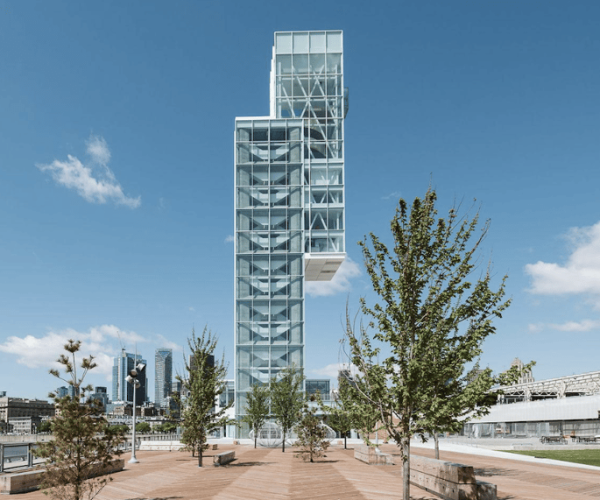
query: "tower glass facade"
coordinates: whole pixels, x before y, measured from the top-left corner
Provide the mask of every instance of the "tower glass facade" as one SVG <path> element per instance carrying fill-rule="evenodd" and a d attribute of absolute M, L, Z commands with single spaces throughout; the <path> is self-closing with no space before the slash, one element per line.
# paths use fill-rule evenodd
<path fill-rule="evenodd" d="M 168 405 L 168 399 L 171 393 L 172 375 L 172 362 L 173 354 L 172 349 L 164 348 L 158 348 L 155 352 L 155 403 L 156 407 L 161 407 L 166 408 Z"/>
<path fill-rule="evenodd" d="M 133 386 L 127 382 L 126 378 L 129 372 L 139 363 L 147 364 L 146 360 L 141 358 L 141 355 L 127 353 L 123 350 L 118 357 L 114 358 L 112 386 L 112 401 L 123 401 L 133 403 Z M 140 383 L 140 388 L 136 389 L 136 406 L 142 406 L 147 399 L 147 380 L 146 371 L 137 377 Z"/>
<path fill-rule="evenodd" d="M 266 117 L 236 119 L 235 138 L 235 396 L 236 419 L 244 414 L 247 393 L 254 384 L 267 384 L 283 368 L 293 365 L 302 370 L 304 366 L 304 281 L 330 281 L 345 257 L 344 220 L 344 120 L 347 109 L 347 93 L 344 89 L 343 72 L 343 36 L 341 31 L 316 31 L 312 32 L 275 32 L 270 80 L 270 115 Z"/>

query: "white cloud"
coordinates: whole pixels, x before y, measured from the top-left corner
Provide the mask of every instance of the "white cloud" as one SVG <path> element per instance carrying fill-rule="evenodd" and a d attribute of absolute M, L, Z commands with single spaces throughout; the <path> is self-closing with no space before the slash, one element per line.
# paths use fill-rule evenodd
<path fill-rule="evenodd" d="M 400 198 L 401 194 L 399 191 L 395 191 L 387 195 L 381 197 L 382 200 L 387 200 L 393 198 L 397 200 Z"/>
<path fill-rule="evenodd" d="M 157 344 L 160 344 L 160 347 L 165 347 L 171 349 L 176 352 L 183 352 L 183 346 L 182 346 L 171 341 L 162 335 L 161 334 L 157 334 L 157 338 L 158 340 Z"/>
<path fill-rule="evenodd" d="M 567 236 L 573 248 L 571 253 L 564 265 L 539 261 L 534 264 L 525 265 L 525 272 L 532 277 L 532 283 L 531 292 L 537 294 L 553 295 L 574 294 L 587 294 L 600 305 L 600 221 L 594 225 L 589 227 L 571 229 Z"/>
<path fill-rule="evenodd" d="M 232 235 L 227 235 L 224 241 L 225 243 L 229 243 L 234 242 L 234 236 Z"/>
<path fill-rule="evenodd" d="M 341 369 L 346 369 L 350 366 L 346 363 L 332 363 L 334 364 L 329 364 L 322 368 L 318 369 L 311 370 L 311 372 L 321 376 L 324 376 L 333 378 L 337 378 L 338 374 Z M 351 373 L 356 374 L 357 372 L 355 365 L 350 365 Z"/>
<path fill-rule="evenodd" d="M 14 355 L 18 363 L 33 369 L 40 368 L 60 368 L 56 361 L 60 354 L 65 353 L 63 348 L 69 339 L 82 341 L 78 359 L 92 354 L 98 366 L 92 373 L 105 376 L 106 380 L 111 380 L 112 373 L 113 359 L 120 349 L 120 344 L 115 342 L 120 333 L 123 344 L 131 351 L 135 342 L 147 342 L 144 338 L 134 332 L 128 331 L 120 331 L 115 325 L 103 325 L 91 328 L 88 332 L 79 332 L 73 329 L 68 329 L 57 332 L 52 331 L 43 336 L 39 337 L 28 335 L 22 338 L 15 336 L 8 337 L 4 343 L 0 344 L 0 351 Z"/>
<path fill-rule="evenodd" d="M 547 324 L 541 323 L 527 325 L 531 333 L 539 333 L 545 329 L 549 329 L 564 332 L 587 332 L 595 329 L 600 328 L 600 320 L 584 320 L 580 321 L 571 321 L 560 324 L 550 323 Z"/>
<path fill-rule="evenodd" d="M 358 264 L 348 257 L 346 257 L 334 276 L 331 281 L 306 281 L 306 293 L 313 297 L 322 296 L 329 296 L 344 292 L 348 292 L 351 288 L 350 278 L 359 276 L 361 272 Z"/>
<path fill-rule="evenodd" d="M 86 142 L 87 152 L 91 160 L 89 164 L 84 164 L 76 157 L 67 154 L 67 161 L 54 160 L 51 164 L 36 164 L 37 168 L 43 172 L 48 172 L 57 183 L 74 190 L 82 197 L 89 202 L 103 204 L 110 200 L 119 205 L 124 205 L 130 208 L 138 208 L 141 204 L 141 197 L 134 198 L 126 196 L 108 165 L 111 155 L 106 142 L 101 136 L 91 136 Z"/>

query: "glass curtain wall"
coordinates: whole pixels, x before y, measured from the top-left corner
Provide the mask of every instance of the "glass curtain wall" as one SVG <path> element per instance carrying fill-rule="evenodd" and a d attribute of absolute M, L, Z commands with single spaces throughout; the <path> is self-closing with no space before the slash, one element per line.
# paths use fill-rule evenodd
<path fill-rule="evenodd" d="M 344 253 L 344 191 L 343 136 L 344 102 L 342 40 L 342 31 L 275 33 L 271 79 L 271 116 L 262 118 L 237 118 L 235 134 L 235 389 L 235 413 L 238 420 L 243 416 L 248 392 L 254 384 L 266 384 L 284 368 L 291 365 L 304 369 L 304 305 L 305 253 Z M 247 430 L 242 428 L 241 437 L 247 436 Z"/>

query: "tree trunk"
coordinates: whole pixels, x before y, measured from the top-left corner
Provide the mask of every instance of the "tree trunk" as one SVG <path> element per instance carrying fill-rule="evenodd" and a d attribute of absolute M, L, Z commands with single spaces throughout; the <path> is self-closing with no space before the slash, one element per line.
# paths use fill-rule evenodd
<path fill-rule="evenodd" d="M 203 466 L 202 462 L 203 456 L 202 449 L 202 445 L 199 445 L 198 450 L 198 467 L 202 467 Z"/>
<path fill-rule="evenodd" d="M 283 435 L 282 448 L 282 452 L 285 452 L 285 432 L 284 430 Z"/>
<path fill-rule="evenodd" d="M 435 459 L 438 459 L 439 461 L 439 437 L 437 433 L 434 433 L 433 438 L 434 436 L 435 452 Z"/>
<path fill-rule="evenodd" d="M 403 496 L 402 498 L 407 500 L 410 499 L 410 438 L 402 438 L 403 464 Z"/>
<path fill-rule="evenodd" d="M 344 449 L 347 449 L 347 433 L 345 433 L 344 436 Z"/>
<path fill-rule="evenodd" d="M 257 447 L 257 434 L 259 433 L 255 432 L 254 445 L 255 450 Z"/>

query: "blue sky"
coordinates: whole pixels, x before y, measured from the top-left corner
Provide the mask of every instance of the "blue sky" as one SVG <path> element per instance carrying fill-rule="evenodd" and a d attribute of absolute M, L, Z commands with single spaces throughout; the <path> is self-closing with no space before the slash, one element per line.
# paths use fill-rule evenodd
<path fill-rule="evenodd" d="M 350 108 L 346 122 L 346 194 L 347 250 L 351 263 L 331 290 L 316 290 L 306 304 L 306 364 L 308 377 L 332 374 L 338 361 L 345 301 L 356 311 L 361 295 L 372 300 L 357 241 L 371 231 L 389 242 L 389 223 L 399 196 L 409 200 L 424 193 L 430 181 L 439 193 L 441 214 L 456 202 L 481 208 L 482 217 L 493 221 L 480 258 L 484 266 L 490 259 L 498 278 L 507 273 L 512 306 L 497 324 L 497 334 L 486 342 L 482 363 L 497 371 L 506 369 L 514 357 L 537 361 L 533 376 L 540 379 L 597 370 L 600 345 L 600 139 L 600 4 L 595 1 L 561 2 L 548 1 L 306 2 L 300 4 L 267 2 L 116 1 L 90 2 L 0 1 L 0 388 L 12 396 L 43 397 L 59 384 L 46 373 L 67 338 L 80 338 L 101 364 L 90 383 L 104 385 L 120 341 L 152 361 L 156 346 L 182 347 L 193 327 L 200 331 L 206 324 L 220 336 L 219 350 L 233 364 L 233 135 L 234 117 L 268 115 L 269 69 L 274 30 L 344 29 L 346 85 L 350 88 Z M 148 372 L 153 387 L 153 360 Z"/>

